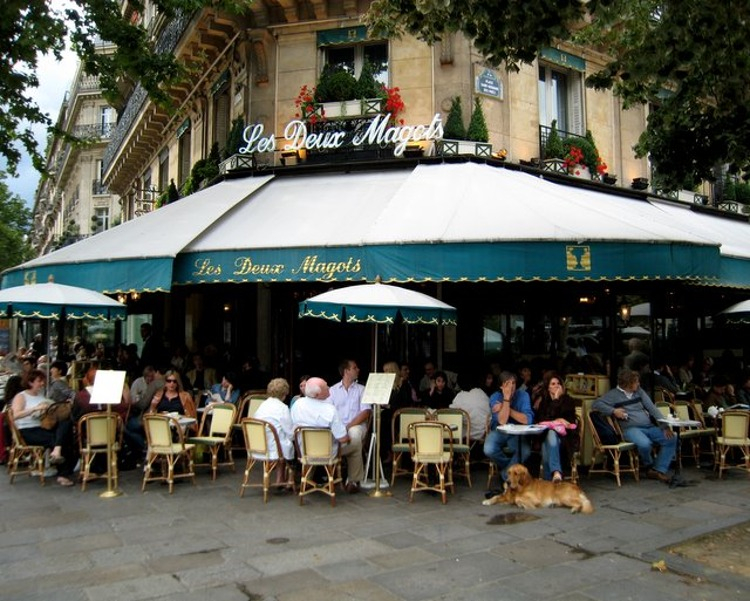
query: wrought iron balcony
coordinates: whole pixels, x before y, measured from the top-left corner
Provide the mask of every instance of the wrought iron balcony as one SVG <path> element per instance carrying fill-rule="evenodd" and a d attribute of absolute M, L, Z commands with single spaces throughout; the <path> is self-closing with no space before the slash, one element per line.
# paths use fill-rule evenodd
<path fill-rule="evenodd" d="M 104 184 L 102 180 L 96 179 L 92 181 L 92 195 L 105 195 L 109 194 L 108 187 Z"/>
<path fill-rule="evenodd" d="M 116 125 L 115 123 L 98 123 L 94 124 L 89 124 L 77 125 L 72 128 L 72 133 L 75 137 L 86 140 L 102 139 L 109 139 L 115 129 Z"/>

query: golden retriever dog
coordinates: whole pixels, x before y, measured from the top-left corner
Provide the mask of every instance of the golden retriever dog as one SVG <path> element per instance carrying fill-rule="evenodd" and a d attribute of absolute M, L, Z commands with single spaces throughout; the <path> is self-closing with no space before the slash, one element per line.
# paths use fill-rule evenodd
<path fill-rule="evenodd" d="M 572 513 L 579 512 L 589 514 L 594 512 L 594 508 L 590 500 L 577 485 L 569 482 L 561 482 L 555 483 L 531 477 L 527 468 L 521 464 L 514 464 L 508 468 L 508 477 L 505 492 L 483 501 L 483 505 L 492 505 L 500 503 L 514 504 L 525 509 L 561 506 L 570 507 Z"/>

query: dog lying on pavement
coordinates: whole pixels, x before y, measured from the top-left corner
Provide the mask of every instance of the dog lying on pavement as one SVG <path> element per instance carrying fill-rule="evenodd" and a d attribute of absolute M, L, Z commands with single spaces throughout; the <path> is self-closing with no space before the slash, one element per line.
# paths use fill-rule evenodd
<path fill-rule="evenodd" d="M 518 506 L 525 509 L 561 506 L 570 507 L 572 513 L 579 512 L 589 514 L 594 512 L 594 508 L 590 500 L 577 485 L 569 482 L 554 483 L 549 481 L 533 478 L 526 467 L 521 464 L 514 464 L 508 468 L 508 477 L 505 492 L 483 501 L 483 505 L 492 505 L 500 503 L 506 503 Z"/>

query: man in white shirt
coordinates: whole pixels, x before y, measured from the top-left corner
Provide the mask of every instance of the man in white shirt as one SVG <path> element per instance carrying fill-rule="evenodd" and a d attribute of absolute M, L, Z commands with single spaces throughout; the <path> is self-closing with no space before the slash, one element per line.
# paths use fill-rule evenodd
<path fill-rule="evenodd" d="M 346 490 L 351 494 L 359 492 L 360 483 L 364 476 L 364 465 L 362 453 L 363 443 L 372 411 L 370 405 L 361 403 L 365 388 L 357 382 L 359 370 L 356 362 L 350 359 L 346 359 L 340 363 L 339 370 L 342 380 L 330 389 L 330 401 L 335 408 L 341 421 L 346 427 L 350 441 L 342 450 L 342 455 L 347 458 L 347 466 L 348 472 Z"/>
<path fill-rule="evenodd" d="M 155 372 L 153 366 L 148 365 L 143 370 L 142 376 L 134 380 L 130 389 L 130 397 L 132 403 L 139 403 L 143 398 L 144 394 L 145 394 L 149 384 L 154 380 Z"/>
<path fill-rule="evenodd" d="M 457 394 L 449 407 L 465 410 L 469 416 L 470 424 L 470 438 L 472 441 L 485 439 L 487 421 L 490 415 L 489 396 L 480 388 L 476 387 L 468 391 L 462 391 Z"/>
<path fill-rule="evenodd" d="M 345 444 L 350 441 L 344 425 L 341 421 L 335 408 L 328 400 L 330 392 L 327 384 L 322 378 L 311 378 L 306 381 L 305 396 L 298 399 L 291 409 L 291 418 L 294 428 L 301 426 L 324 428 L 329 428 L 338 443 Z M 334 446 L 334 452 L 339 447 Z"/>

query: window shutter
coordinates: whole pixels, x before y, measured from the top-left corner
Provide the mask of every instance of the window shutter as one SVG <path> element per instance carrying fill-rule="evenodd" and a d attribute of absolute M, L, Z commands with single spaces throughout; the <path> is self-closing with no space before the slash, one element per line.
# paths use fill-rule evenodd
<path fill-rule="evenodd" d="M 581 75 L 574 72 L 569 72 L 569 90 L 570 132 L 581 135 L 585 135 L 585 125 L 583 99 L 583 92 L 582 88 L 583 82 Z"/>
<path fill-rule="evenodd" d="M 214 140 L 214 142 L 218 142 L 221 151 L 228 138 L 229 122 L 229 97 L 226 92 L 215 98 Z"/>

